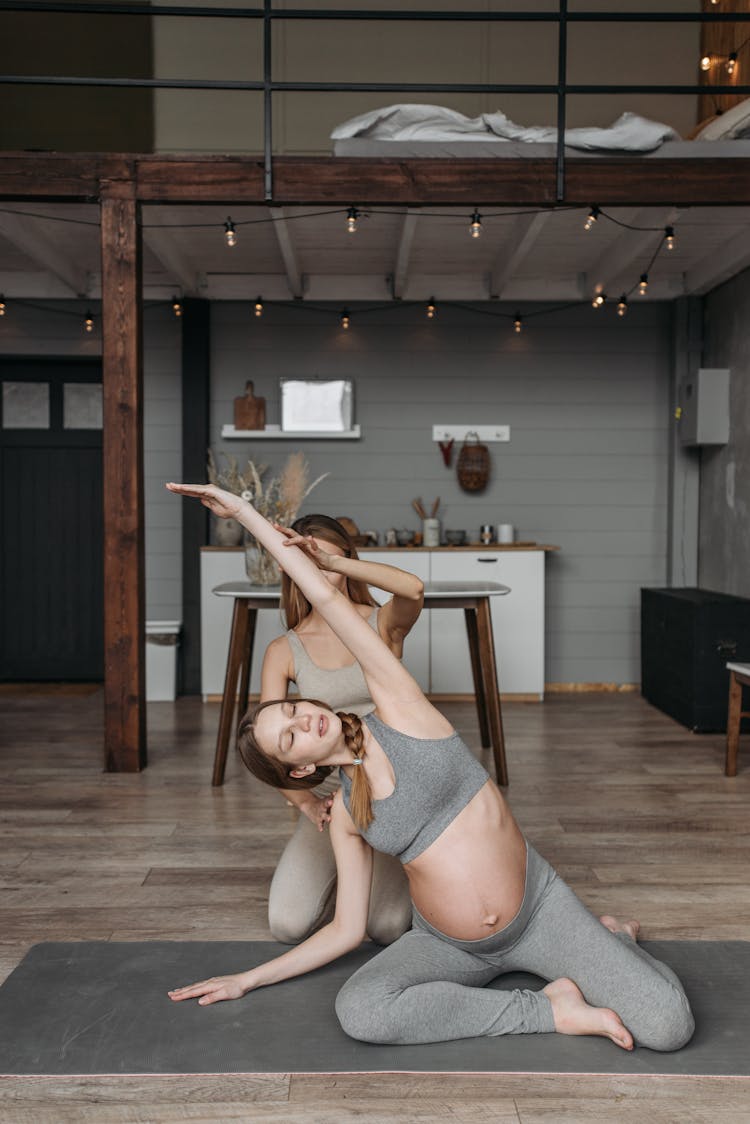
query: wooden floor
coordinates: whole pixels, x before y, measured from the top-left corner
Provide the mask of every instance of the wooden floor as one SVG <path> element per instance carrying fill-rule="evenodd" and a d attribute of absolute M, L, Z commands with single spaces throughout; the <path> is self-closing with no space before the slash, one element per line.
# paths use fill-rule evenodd
<path fill-rule="evenodd" d="M 149 767 L 139 776 L 102 773 L 102 694 L 20 694 L 0 692 L 0 871 L 3 905 L 0 935 L 0 977 L 5 977 L 33 943 L 46 940 L 269 939 L 265 907 L 268 882 L 292 824 L 290 811 L 231 760 L 223 789 L 211 789 L 210 780 L 218 707 L 192 698 L 149 706 Z M 750 939 L 750 739 L 742 738 L 739 776 L 723 777 L 723 735 L 693 735 L 633 694 L 553 696 L 546 703 L 504 705 L 512 807 L 532 843 L 553 863 L 592 909 L 640 917 L 645 938 Z M 16 1124 L 196 1121 L 347 1122 L 477 1121 L 519 1124 L 576 1124 L 587 1121 L 705 1124 L 750 1123 L 750 1080 L 730 1079 L 379 1074 L 372 1076 L 313 1076 L 55 1079 L 6 1077 L 0 1081 L 0 1121 Z M 481 757 L 472 707 L 446 703 L 443 709 Z"/>

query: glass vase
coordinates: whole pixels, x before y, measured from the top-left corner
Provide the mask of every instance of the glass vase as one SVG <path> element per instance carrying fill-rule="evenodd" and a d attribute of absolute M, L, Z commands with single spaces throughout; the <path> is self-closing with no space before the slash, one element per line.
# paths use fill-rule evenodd
<path fill-rule="evenodd" d="M 262 586 L 280 586 L 281 578 L 280 567 L 268 550 L 251 535 L 246 533 L 244 538 L 245 562 L 247 578 L 251 584 Z"/>

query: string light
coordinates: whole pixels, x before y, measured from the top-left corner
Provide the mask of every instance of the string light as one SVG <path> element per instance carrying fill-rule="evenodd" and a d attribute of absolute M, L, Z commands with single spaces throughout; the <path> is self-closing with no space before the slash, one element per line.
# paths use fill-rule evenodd
<path fill-rule="evenodd" d="M 254 313 L 255 317 L 261 317 L 263 313 L 264 307 L 262 297 L 258 296 L 255 301 L 254 308 Z"/>
<path fill-rule="evenodd" d="M 584 224 L 584 230 L 589 231 L 596 222 L 600 214 L 600 210 L 598 206 L 592 207 L 588 216 Z"/>
<path fill-rule="evenodd" d="M 352 206 L 348 208 L 347 215 L 347 230 L 351 235 L 357 231 L 357 220 L 359 216 L 359 213 L 356 207 Z"/>
<path fill-rule="evenodd" d="M 172 306 L 174 314 L 176 318 L 181 318 L 183 311 L 183 307 L 181 302 L 179 298 L 175 295 L 172 299 Z"/>
<path fill-rule="evenodd" d="M 665 237 L 664 238 L 666 249 L 670 251 L 674 249 L 675 241 L 674 228 L 671 226 L 666 226 L 664 233 Z"/>
<path fill-rule="evenodd" d="M 471 237 L 478 238 L 481 233 L 481 224 L 482 220 L 479 212 L 475 210 L 471 217 L 470 232 Z"/>
<path fill-rule="evenodd" d="M 726 71 L 730 76 L 734 74 L 737 66 L 738 53 L 736 51 L 732 51 L 729 55 L 725 64 Z"/>
<path fill-rule="evenodd" d="M 713 60 L 711 56 L 705 54 L 700 60 L 700 69 L 705 72 L 710 70 L 713 64 Z"/>
<path fill-rule="evenodd" d="M 87 333 L 91 333 L 93 331 L 94 323 L 92 314 L 90 310 L 87 310 L 85 314 L 84 326 Z"/>
<path fill-rule="evenodd" d="M 617 306 L 617 313 L 620 318 L 626 316 L 628 304 L 626 294 L 621 295 L 621 296 Z"/>
<path fill-rule="evenodd" d="M 436 307 L 434 301 L 434 297 L 430 297 L 426 306 L 426 315 L 428 319 L 434 319 L 436 311 Z"/>
<path fill-rule="evenodd" d="M 640 296 L 645 296 L 647 292 L 649 282 L 647 273 L 641 274 L 638 288 Z"/>
<path fill-rule="evenodd" d="M 6 307 L 4 294 L 0 293 L 0 316 L 5 316 L 6 311 Z"/>
<path fill-rule="evenodd" d="M 514 319 L 514 330 L 516 334 L 520 334 L 522 330 L 522 318 L 520 312 L 516 311 Z"/>
<path fill-rule="evenodd" d="M 348 308 L 343 308 L 341 314 L 341 329 L 348 330 L 350 326 L 350 316 Z"/>
<path fill-rule="evenodd" d="M 233 248 L 237 242 L 237 237 L 234 224 L 229 216 L 224 225 L 226 243 L 228 247 Z"/>
<path fill-rule="evenodd" d="M 602 307 L 606 301 L 606 295 L 603 293 L 599 293 L 595 295 L 592 301 L 592 306 L 594 309 L 598 309 Z"/>

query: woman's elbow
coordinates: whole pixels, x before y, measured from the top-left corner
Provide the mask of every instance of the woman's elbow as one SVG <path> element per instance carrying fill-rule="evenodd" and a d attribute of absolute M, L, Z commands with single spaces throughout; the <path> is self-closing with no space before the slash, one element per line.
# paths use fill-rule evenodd
<path fill-rule="evenodd" d="M 417 601 L 421 608 L 424 598 L 424 583 L 421 579 L 414 577 L 412 585 L 412 590 L 410 595 L 412 600 Z"/>

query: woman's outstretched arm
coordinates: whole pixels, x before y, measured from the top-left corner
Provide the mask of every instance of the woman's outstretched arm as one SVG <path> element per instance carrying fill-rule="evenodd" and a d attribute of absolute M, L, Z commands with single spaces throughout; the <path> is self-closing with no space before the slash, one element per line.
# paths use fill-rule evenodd
<path fill-rule="evenodd" d="M 331 832 L 331 839 L 337 864 L 337 895 L 334 919 L 306 940 L 282 955 L 245 972 L 206 979 L 197 983 L 169 991 L 169 997 L 176 1002 L 196 998 L 201 1006 L 224 1000 L 240 998 L 249 991 L 306 973 L 334 960 L 357 947 L 366 935 L 372 872 L 372 850 L 355 828 L 340 796 L 335 801 Z"/>
<path fill-rule="evenodd" d="M 285 546 L 286 536 L 278 530 L 246 501 L 211 484 L 201 485 L 171 483 L 166 485 L 169 490 L 178 494 L 197 498 L 217 516 L 236 519 L 265 546 L 343 642 L 363 669 L 373 700 L 387 722 L 396 718 L 396 710 L 424 709 L 423 718 L 429 720 L 430 715 L 437 716 L 444 725 L 444 720 L 425 698 L 418 684 L 377 634 L 371 628 L 350 601 L 335 589 L 305 551 L 295 546 Z M 426 728 L 424 736 L 434 736 L 435 731 Z"/>

